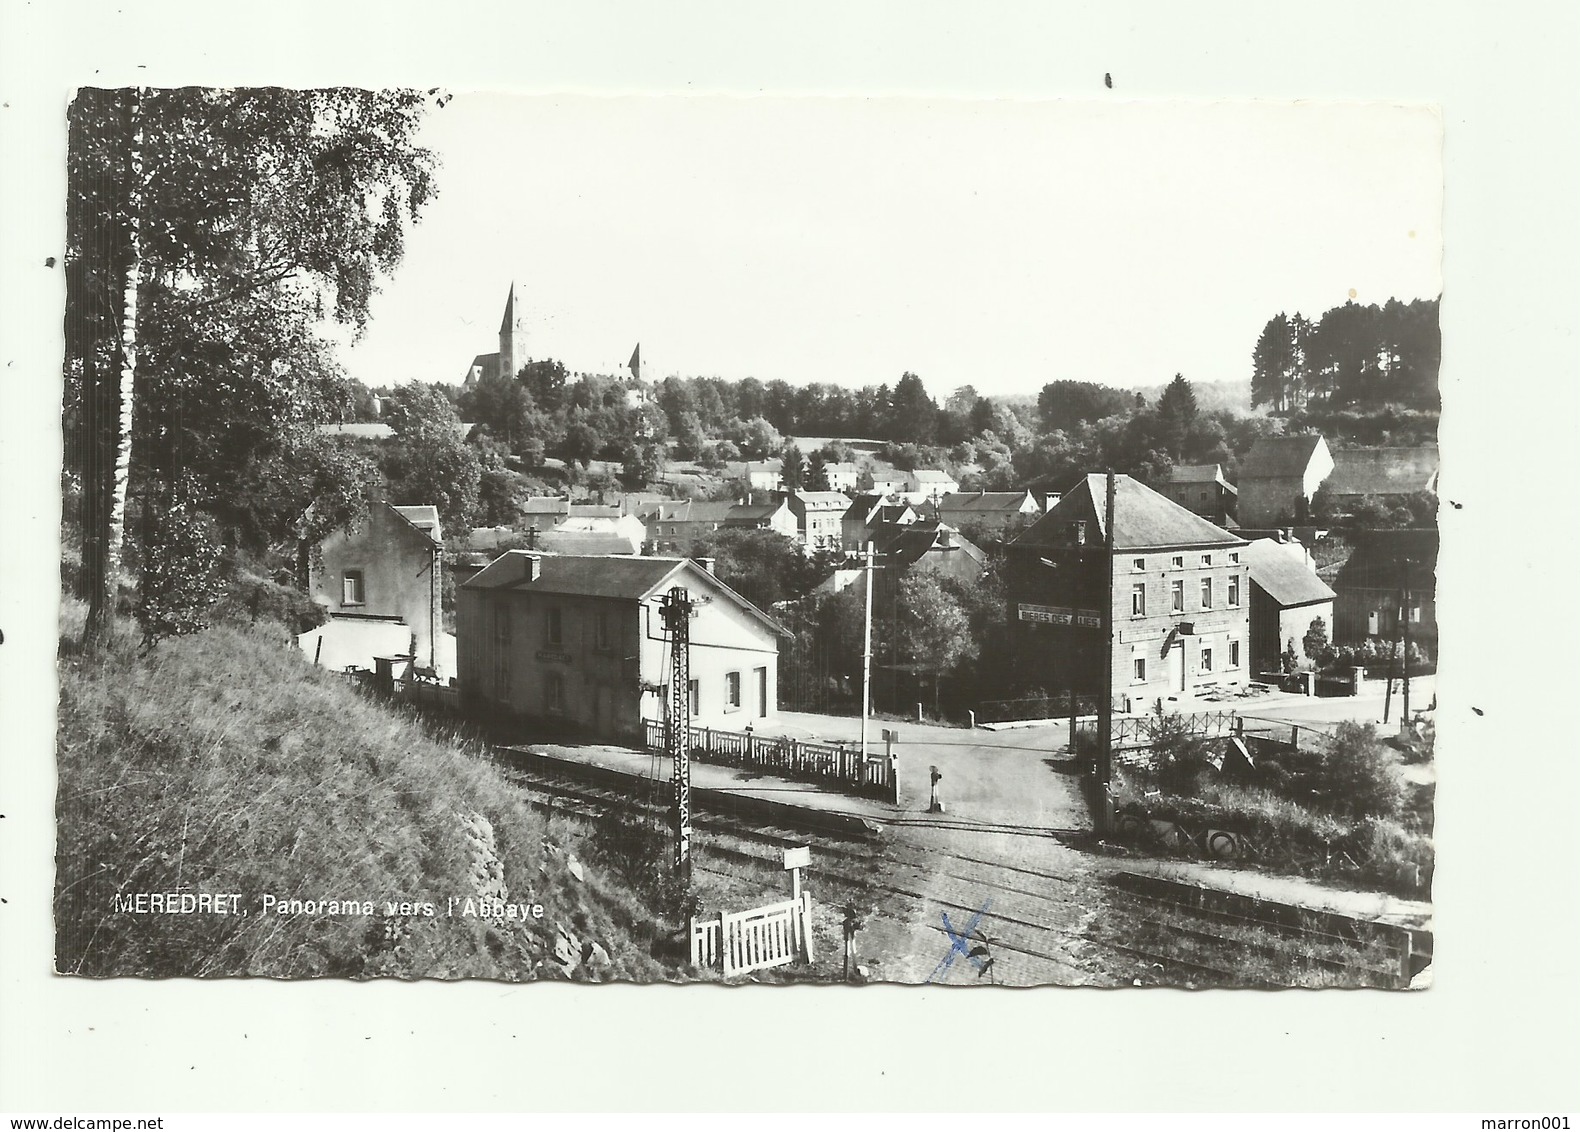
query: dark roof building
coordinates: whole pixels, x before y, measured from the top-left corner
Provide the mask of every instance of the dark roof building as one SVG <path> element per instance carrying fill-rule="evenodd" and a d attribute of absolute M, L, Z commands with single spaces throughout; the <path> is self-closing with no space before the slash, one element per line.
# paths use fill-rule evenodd
<path fill-rule="evenodd" d="M 1276 527 L 1306 520 L 1312 496 L 1334 468 L 1334 459 L 1322 435 L 1261 437 L 1256 441 L 1240 467 L 1236 517 L 1241 524 L 1250 527 Z"/>
<path fill-rule="evenodd" d="M 1115 475 L 1115 527 L 1113 543 L 1115 551 L 1241 545 L 1245 540 L 1181 507 L 1128 475 Z M 1082 545 L 1102 546 L 1105 542 L 1104 519 L 1106 508 L 1105 475 L 1092 474 L 1084 476 L 1054 507 L 1016 540 L 1014 546 L 1025 548 Z"/>
<path fill-rule="evenodd" d="M 1341 449 L 1333 453 L 1334 467 L 1324 485 L 1334 496 L 1345 497 L 1409 495 L 1436 489 L 1439 461 L 1437 447 Z"/>

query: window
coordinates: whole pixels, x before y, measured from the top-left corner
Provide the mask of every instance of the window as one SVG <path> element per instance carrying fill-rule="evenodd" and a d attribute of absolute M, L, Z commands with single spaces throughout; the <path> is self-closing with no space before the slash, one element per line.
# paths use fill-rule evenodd
<path fill-rule="evenodd" d="M 1132 586 L 1132 616 L 1140 617 L 1146 615 L 1146 593 L 1144 583 L 1137 583 Z"/>
<path fill-rule="evenodd" d="M 689 704 L 689 710 L 691 715 L 695 716 L 700 714 L 700 684 L 699 680 L 693 679 L 688 682 Z"/>
<path fill-rule="evenodd" d="M 1409 612 L 1409 620 L 1413 623 L 1419 623 L 1421 620 L 1421 608 L 1418 606 L 1412 606 Z"/>
<path fill-rule="evenodd" d="M 1240 604 L 1240 579 L 1238 575 L 1232 575 L 1228 577 L 1227 588 L 1227 605 L 1232 608 L 1237 608 Z"/>
<path fill-rule="evenodd" d="M 1132 561 L 1132 570 L 1135 572 L 1140 572 L 1145 570 L 1145 557 L 1142 558 L 1134 558 Z"/>
<path fill-rule="evenodd" d="M 599 612 L 596 617 L 595 624 L 595 649 L 605 652 L 611 648 L 611 637 L 609 629 L 609 616 L 607 612 Z"/>
<path fill-rule="evenodd" d="M 1184 611 L 1183 580 L 1173 580 L 1170 585 L 1171 595 L 1171 611 L 1177 613 Z"/>
<path fill-rule="evenodd" d="M 1239 564 L 1241 560 L 1240 556 L 1240 552 L 1230 552 L 1228 557 L 1231 564 Z"/>
<path fill-rule="evenodd" d="M 1171 557 L 1171 566 L 1175 568 L 1183 568 L 1184 559 L 1184 555 L 1177 555 Z"/>
<path fill-rule="evenodd" d="M 1209 493 L 1204 490 L 1199 492 L 1199 502 L 1202 504 L 1207 504 L 1209 497 Z"/>
<path fill-rule="evenodd" d="M 545 610 L 546 622 L 546 638 L 548 644 L 555 645 L 561 644 L 563 640 L 562 611 L 557 607 L 552 607 Z"/>
<path fill-rule="evenodd" d="M 1134 671 L 1134 682 L 1139 683 L 1144 683 L 1146 679 L 1146 661 L 1144 657 L 1137 657 L 1133 659 Z"/>
<path fill-rule="evenodd" d="M 342 605 L 360 605 L 365 603 L 364 580 L 363 570 L 345 570 L 343 577 L 343 584 Z"/>
<path fill-rule="evenodd" d="M 1213 671 L 1213 657 L 1212 648 L 1204 646 L 1201 651 L 1201 672 L 1208 673 Z"/>
<path fill-rule="evenodd" d="M 557 672 L 551 672 L 545 676 L 545 711 L 557 714 L 564 712 L 564 682 L 563 675 Z"/>
<path fill-rule="evenodd" d="M 1229 668 L 1240 668 L 1240 641 L 1236 640 L 1231 640 L 1229 644 Z"/>
<path fill-rule="evenodd" d="M 1201 589 L 1201 608 L 1205 610 L 1213 608 L 1213 601 L 1212 580 L 1210 577 L 1201 579 L 1200 591 Z"/>
<path fill-rule="evenodd" d="M 1211 554 L 1202 554 L 1200 561 L 1201 566 L 1206 567 L 1213 565 L 1213 558 Z"/>
<path fill-rule="evenodd" d="M 726 711 L 739 710 L 742 704 L 742 687 L 741 674 L 738 670 L 726 673 Z"/>

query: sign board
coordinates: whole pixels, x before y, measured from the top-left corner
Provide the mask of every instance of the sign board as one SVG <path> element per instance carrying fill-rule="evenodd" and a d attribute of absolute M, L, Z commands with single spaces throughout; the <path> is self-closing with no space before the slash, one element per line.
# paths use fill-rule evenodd
<path fill-rule="evenodd" d="M 788 848 L 783 851 L 784 862 L 783 867 L 786 871 L 809 867 L 810 863 L 810 847 L 803 846 L 794 848 Z"/>
<path fill-rule="evenodd" d="M 882 740 L 887 743 L 899 743 L 899 735 L 897 729 L 882 729 Z"/>
<path fill-rule="evenodd" d="M 1101 627 L 1101 614 L 1097 610 L 1043 605 L 1023 602 L 1018 604 L 1018 616 L 1021 621 L 1060 625 L 1078 625 L 1084 627 Z"/>
<path fill-rule="evenodd" d="M 572 659 L 569 654 L 561 651 L 546 649 L 536 650 L 535 656 L 537 660 L 565 664 L 570 664 Z"/>

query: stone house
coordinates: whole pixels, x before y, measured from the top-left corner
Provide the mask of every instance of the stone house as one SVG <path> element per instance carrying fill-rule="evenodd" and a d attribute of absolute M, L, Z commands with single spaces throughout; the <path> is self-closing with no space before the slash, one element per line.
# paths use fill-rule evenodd
<path fill-rule="evenodd" d="M 1334 469 L 1334 458 L 1321 435 L 1262 437 L 1255 442 L 1240 468 L 1237 518 L 1240 525 L 1253 528 L 1285 526 L 1308 519 L 1311 497 Z"/>
<path fill-rule="evenodd" d="M 968 526 L 997 534 L 1001 533 L 1013 523 L 1033 520 L 1043 513 L 1037 501 L 1028 490 L 1006 492 L 956 492 L 942 497 L 937 503 L 937 517 L 939 521 L 958 527 Z"/>
<path fill-rule="evenodd" d="M 1302 642 L 1314 619 L 1321 618 L 1331 639 L 1334 632 L 1334 592 L 1308 565 L 1306 552 L 1300 543 L 1261 538 L 1251 540 L 1243 550 L 1243 559 L 1250 569 L 1250 664 L 1253 677 L 1281 672 L 1281 655 L 1292 640 L 1297 656 L 1305 660 Z"/>
<path fill-rule="evenodd" d="M 1436 567 L 1439 541 L 1437 529 L 1370 530 L 1349 536 L 1355 544 L 1352 552 L 1335 577 L 1334 640 L 1341 643 L 1357 643 L 1369 637 L 1390 641 L 1399 637 L 1401 610 L 1408 619 L 1411 640 L 1434 649 L 1438 634 L 1436 616 Z"/>
<path fill-rule="evenodd" d="M 683 587 L 696 604 L 690 630 L 690 697 L 694 723 L 737 730 L 776 714 L 779 625 L 693 560 L 676 558 L 555 556 L 509 550 L 457 590 L 458 684 L 466 711 L 562 724 L 612 741 L 641 742 L 645 721 L 664 718 L 670 657 L 659 603 L 672 587 Z"/>
<path fill-rule="evenodd" d="M 1237 520 L 1238 490 L 1224 478 L 1221 464 L 1206 465 L 1182 465 L 1170 467 L 1167 478 L 1157 488 L 1165 497 L 1218 525 Z"/>
<path fill-rule="evenodd" d="M 890 500 L 881 494 L 864 493 L 856 495 L 841 517 L 841 537 L 843 549 L 848 553 L 861 552 L 881 524 L 907 524 L 917 522 L 919 517 L 909 504 Z"/>
<path fill-rule="evenodd" d="M 297 638 L 297 645 L 327 668 L 373 668 L 377 658 L 396 658 L 395 674 L 404 675 L 414 666 L 446 677 L 452 669 L 452 644 L 445 639 L 442 617 L 442 531 L 435 506 L 395 506 L 382 502 L 373 504 L 364 518 L 354 526 L 333 531 L 313 546 L 303 546 L 301 555 L 309 596 L 327 612 L 328 623 Z"/>
<path fill-rule="evenodd" d="M 1115 701 L 1142 705 L 1219 685 L 1242 685 L 1250 678 L 1248 564 L 1243 559 L 1245 540 L 1203 519 L 1128 476 L 1116 474 L 1112 551 L 1105 546 L 1106 477 L 1088 474 L 1058 504 L 1008 546 L 1005 566 L 1011 646 L 1017 666 L 1030 683 L 1049 690 L 1101 694 L 1104 666 L 1111 672 Z M 1102 609 L 1111 587 L 1112 637 L 1106 645 L 1101 636 Z"/>
<path fill-rule="evenodd" d="M 820 550 L 839 550 L 842 543 L 842 520 L 851 503 L 850 498 L 842 493 L 831 491 L 794 491 L 786 494 L 785 499 L 797 523 L 797 535 L 805 552 L 811 554 Z"/>

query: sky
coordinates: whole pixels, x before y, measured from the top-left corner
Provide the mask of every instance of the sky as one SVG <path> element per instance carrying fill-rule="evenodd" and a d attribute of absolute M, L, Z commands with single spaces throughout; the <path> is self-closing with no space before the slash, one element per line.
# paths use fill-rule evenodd
<path fill-rule="evenodd" d="M 985 394 L 1033 393 L 1051 379 L 1091 380 L 1124 387 L 1163 384 L 1179 371 L 1194 381 L 1247 380 L 1252 348 L 1265 321 L 1280 310 L 1315 315 L 1352 297 L 1363 303 L 1436 297 L 1441 292 L 1442 138 L 1438 113 L 1422 106 L 1345 103 L 530 95 L 459 93 L 426 121 L 420 140 L 440 157 L 439 196 L 408 235 L 406 258 L 375 299 L 366 335 L 339 351 L 349 373 L 367 383 L 461 380 L 474 354 L 492 352 L 510 282 L 527 310 L 530 356 L 559 358 L 573 372 L 619 373 L 640 341 L 646 378 L 692 374 L 874 385 L 916 371 L 936 397 L 968 382 Z"/>

